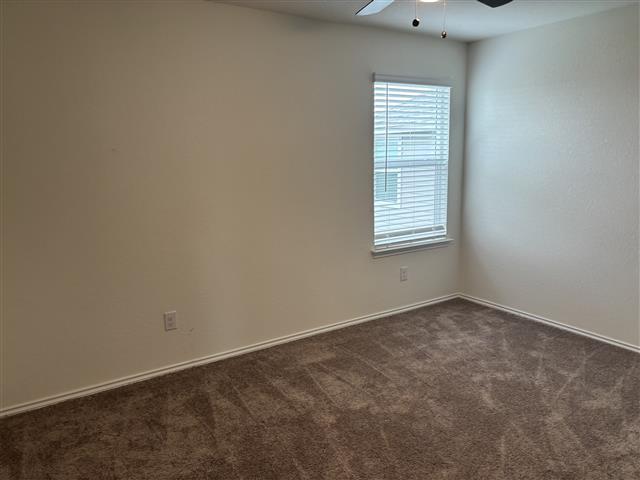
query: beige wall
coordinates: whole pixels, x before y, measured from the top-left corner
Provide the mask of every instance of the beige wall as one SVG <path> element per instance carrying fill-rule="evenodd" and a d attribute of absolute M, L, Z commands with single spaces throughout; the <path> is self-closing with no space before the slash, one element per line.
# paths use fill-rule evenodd
<path fill-rule="evenodd" d="M 460 291 L 640 346 L 638 311 L 638 9 L 621 9 L 472 44 L 467 65 L 465 44 L 381 30 L 319 22 L 202 1 L 4 2 L 2 14 L 2 138 L 3 262 L 1 408 L 6 408 L 301 331 Z M 371 200 L 372 115 L 371 73 L 452 78 L 453 94 L 449 219 L 452 236 L 460 241 L 466 66 L 470 72 L 466 145 L 463 262 L 456 246 L 372 260 L 370 254 L 372 223 Z M 180 330 L 164 333 L 162 312 L 177 309 Z M 399 283 L 399 266 L 409 265 L 410 281 Z"/>
<path fill-rule="evenodd" d="M 458 246 L 372 260 L 371 255 L 372 73 L 452 78 L 453 95 L 449 219 L 452 236 L 459 239 L 466 45 L 415 35 L 313 21 L 196 0 L 192 2 L 8 2 L 3 7 L 3 104 L 4 286 L 2 356 L 2 407 L 10 406 L 323 325 L 452 293 L 458 288 Z M 177 309 L 180 330 L 170 333 L 163 332 L 162 312 Z M 399 266 L 409 265 L 410 281 L 399 283 Z"/>
<path fill-rule="evenodd" d="M 635 345 L 640 345 L 638 265 L 639 240 L 638 178 L 639 148 L 638 7 L 628 7 L 476 43 L 470 46 L 463 219 L 464 231 L 463 289 L 466 293 Z"/>

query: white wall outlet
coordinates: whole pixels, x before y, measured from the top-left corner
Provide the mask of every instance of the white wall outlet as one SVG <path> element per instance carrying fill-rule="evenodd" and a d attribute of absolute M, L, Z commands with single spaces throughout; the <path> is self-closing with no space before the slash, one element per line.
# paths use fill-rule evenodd
<path fill-rule="evenodd" d="M 175 311 L 171 311 L 169 312 L 165 312 L 164 315 L 164 325 L 165 331 L 168 331 L 177 329 L 177 312 Z"/>
<path fill-rule="evenodd" d="M 407 266 L 403 266 L 401 267 L 400 268 L 400 281 L 407 281 L 408 279 L 408 268 Z"/>

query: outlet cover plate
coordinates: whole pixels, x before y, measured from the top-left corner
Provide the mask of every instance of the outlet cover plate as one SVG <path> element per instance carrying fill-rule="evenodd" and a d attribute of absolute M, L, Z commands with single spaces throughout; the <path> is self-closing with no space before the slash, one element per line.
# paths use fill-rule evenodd
<path fill-rule="evenodd" d="M 177 325 L 177 312 L 175 311 L 171 311 L 169 312 L 165 312 L 164 315 L 164 325 L 165 331 L 175 330 L 178 328 Z"/>

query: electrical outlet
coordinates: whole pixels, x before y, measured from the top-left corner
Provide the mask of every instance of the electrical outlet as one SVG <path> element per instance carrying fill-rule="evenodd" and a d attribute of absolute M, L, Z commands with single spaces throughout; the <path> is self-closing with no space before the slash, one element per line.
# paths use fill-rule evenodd
<path fill-rule="evenodd" d="M 407 281 L 408 279 L 408 267 L 404 266 L 402 267 L 400 267 L 400 281 Z"/>
<path fill-rule="evenodd" d="M 165 331 L 168 331 L 177 329 L 177 312 L 175 311 L 171 311 L 169 312 L 165 312 L 164 315 L 164 325 Z"/>

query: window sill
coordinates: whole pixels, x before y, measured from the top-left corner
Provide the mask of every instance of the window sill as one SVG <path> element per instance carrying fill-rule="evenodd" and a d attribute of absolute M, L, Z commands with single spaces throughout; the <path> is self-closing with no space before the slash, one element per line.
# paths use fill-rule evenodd
<path fill-rule="evenodd" d="M 375 258 L 390 256 L 413 252 L 422 250 L 445 247 L 453 243 L 453 238 L 440 238 L 440 239 L 405 245 L 400 245 L 383 248 L 375 248 L 371 250 L 371 254 Z"/>

